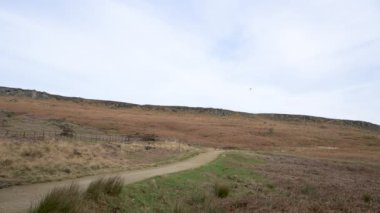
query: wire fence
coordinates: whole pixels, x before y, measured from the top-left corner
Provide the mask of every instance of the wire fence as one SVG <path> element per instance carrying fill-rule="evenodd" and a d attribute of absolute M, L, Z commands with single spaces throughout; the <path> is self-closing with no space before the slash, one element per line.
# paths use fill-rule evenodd
<path fill-rule="evenodd" d="M 0 137 L 13 138 L 13 139 L 38 140 L 44 140 L 53 139 L 57 140 L 62 139 L 68 140 L 89 141 L 117 142 L 128 142 L 149 141 L 151 142 L 159 140 L 158 136 L 153 134 L 144 134 L 122 135 L 117 135 L 95 134 L 77 134 L 79 133 L 66 134 L 62 132 L 50 131 L 20 131 L 0 130 Z"/>

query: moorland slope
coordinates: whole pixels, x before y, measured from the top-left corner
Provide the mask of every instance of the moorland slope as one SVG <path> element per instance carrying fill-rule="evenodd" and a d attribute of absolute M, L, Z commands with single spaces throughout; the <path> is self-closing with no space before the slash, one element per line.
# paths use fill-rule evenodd
<path fill-rule="evenodd" d="M 335 158 L 353 160 L 362 160 L 372 162 L 380 162 L 380 126 L 367 122 L 360 121 L 340 120 L 301 115 L 267 114 L 253 114 L 220 109 L 173 106 L 163 106 L 141 105 L 111 101 L 93 100 L 74 97 L 67 97 L 30 90 L 0 87 L 0 130 L 15 131 L 26 131 L 30 130 L 51 131 L 59 130 L 57 123 L 70 125 L 76 132 L 82 133 L 131 135 L 138 134 L 152 134 L 162 138 L 173 138 L 188 143 L 230 149 L 234 148 L 267 151 L 293 153 L 324 158 Z"/>

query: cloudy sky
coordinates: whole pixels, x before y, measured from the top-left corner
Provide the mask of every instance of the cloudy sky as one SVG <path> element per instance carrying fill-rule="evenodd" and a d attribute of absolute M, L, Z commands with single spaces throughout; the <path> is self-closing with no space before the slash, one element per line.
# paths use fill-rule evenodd
<path fill-rule="evenodd" d="M 258 113 L 266 112 L 315 115 L 336 118 L 364 120 L 380 124 L 380 0 L 374 0 L 216 0 L 197 0 L 191 1 L 163 0 L 13 0 L 0 0 L 0 85 L 40 90 L 63 95 L 114 100 L 143 104 L 176 105 L 211 107 Z"/>

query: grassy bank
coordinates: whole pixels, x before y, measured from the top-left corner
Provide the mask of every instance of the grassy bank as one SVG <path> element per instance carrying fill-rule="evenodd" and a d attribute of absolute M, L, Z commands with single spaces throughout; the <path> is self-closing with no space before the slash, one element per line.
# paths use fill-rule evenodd
<path fill-rule="evenodd" d="M 180 150 L 178 143 L 172 142 L 157 142 L 151 143 L 145 142 L 127 143 L 115 142 L 111 143 L 101 142 L 79 141 L 18 141 L 7 139 L 0 139 L 0 188 L 12 185 L 51 181 L 112 172 L 150 167 L 185 159 L 197 154 L 200 150 L 182 144 Z"/>

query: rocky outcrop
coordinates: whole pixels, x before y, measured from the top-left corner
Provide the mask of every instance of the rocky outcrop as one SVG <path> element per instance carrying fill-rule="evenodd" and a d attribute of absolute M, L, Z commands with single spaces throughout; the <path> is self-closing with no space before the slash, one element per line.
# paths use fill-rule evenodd
<path fill-rule="evenodd" d="M 320 117 L 303 115 L 278 114 L 258 114 L 261 116 L 276 120 L 290 121 L 301 122 L 305 122 L 326 123 L 335 124 L 339 125 L 350 126 L 361 128 L 376 130 L 380 131 L 380 126 L 369 122 L 362 121 L 346 120 L 336 119 L 332 119 Z"/>
<path fill-rule="evenodd" d="M 1 87 L 0 88 L 0 95 L 12 96 L 16 96 L 29 97 L 36 99 L 46 99 L 50 98 L 51 95 L 45 92 L 41 92 L 34 90 L 27 90 L 15 88 Z"/>
<path fill-rule="evenodd" d="M 62 100 L 76 102 L 97 103 L 103 104 L 112 107 L 118 108 L 123 107 L 128 107 L 137 106 L 139 105 L 121 102 L 97 100 L 87 99 L 76 97 L 69 97 L 51 94 L 34 90 L 30 90 L 15 88 L 4 87 L 0 87 L 0 95 L 3 96 L 29 97 L 35 99 L 49 99 Z"/>

